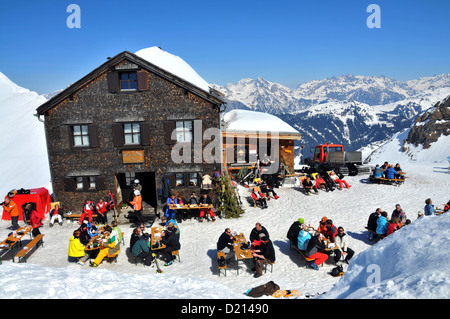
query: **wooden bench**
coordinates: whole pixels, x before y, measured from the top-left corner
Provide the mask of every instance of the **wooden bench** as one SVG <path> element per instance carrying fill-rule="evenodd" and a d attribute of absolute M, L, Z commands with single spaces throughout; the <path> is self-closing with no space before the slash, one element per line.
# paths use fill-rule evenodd
<path fill-rule="evenodd" d="M 226 277 L 227 265 L 225 261 L 225 265 L 222 266 L 218 265 L 218 274 L 220 277 L 221 270 L 224 270 L 224 273 Z M 226 260 L 226 254 L 223 252 L 219 252 L 218 250 L 217 255 L 217 260 L 218 260 L 222 257 Z"/>
<path fill-rule="evenodd" d="M 179 250 L 174 250 L 176 251 L 172 251 L 172 253 L 171 253 L 174 258 L 172 259 L 177 259 L 178 257 L 178 261 L 181 262 L 180 256 L 179 254 Z"/>
<path fill-rule="evenodd" d="M 270 265 L 270 270 L 271 274 L 273 271 L 273 267 L 275 263 L 275 262 L 271 263 L 265 263 L 264 266 L 264 273 L 268 272 L 267 271 L 268 265 Z"/>
<path fill-rule="evenodd" d="M 64 218 L 69 219 L 73 220 L 72 221 L 76 218 L 80 219 L 82 215 L 83 214 L 73 214 L 73 213 L 68 215 L 66 214 L 65 213 Z M 93 214 L 93 218 L 96 218 L 98 215 L 97 214 Z"/>
<path fill-rule="evenodd" d="M 405 182 L 405 179 L 399 179 L 395 178 L 393 179 L 383 178 L 385 177 L 376 178 L 372 176 L 369 177 L 371 178 L 369 178 L 372 183 L 386 184 L 390 185 L 395 184 L 399 185 Z M 406 175 L 405 178 L 407 178 Z"/>
<path fill-rule="evenodd" d="M 376 232 L 369 229 L 370 228 L 365 227 L 365 229 L 379 237 L 381 239 L 385 238 L 387 236 L 385 235 L 381 235 Z"/>
<path fill-rule="evenodd" d="M 308 268 L 308 263 L 314 261 L 315 259 L 316 258 L 311 258 L 307 256 L 306 256 L 305 252 L 301 250 L 289 240 L 290 246 L 290 248 L 291 250 L 293 246 L 298 253 L 304 258 L 307 263 L 306 262 L 305 268 Z"/>
<path fill-rule="evenodd" d="M 43 244 L 43 239 L 44 235 L 43 234 L 39 234 L 30 242 L 18 252 L 18 253 L 14 256 L 18 258 L 19 262 L 20 262 L 21 257 L 26 263 L 26 257 L 27 253 L 31 251 L 31 250 L 35 245 L 37 248 L 40 242 L 42 246 Z"/>

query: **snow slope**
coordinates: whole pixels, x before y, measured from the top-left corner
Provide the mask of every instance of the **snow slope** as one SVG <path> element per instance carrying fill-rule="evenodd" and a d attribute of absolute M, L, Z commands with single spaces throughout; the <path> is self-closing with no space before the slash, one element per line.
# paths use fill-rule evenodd
<path fill-rule="evenodd" d="M 104 291 L 108 298 L 177 298 L 185 299 L 226 298 L 247 298 L 243 293 L 249 289 L 272 280 L 285 289 L 298 289 L 304 294 L 329 292 L 322 297 L 339 298 L 384 298 L 425 297 L 427 291 L 433 291 L 433 298 L 448 298 L 450 286 L 445 278 L 449 276 L 448 251 L 442 248 L 441 242 L 449 240 L 448 216 L 427 217 L 428 221 L 420 221 L 422 227 L 416 227 L 416 216 L 418 211 L 423 209 L 425 199 L 430 196 L 438 206 L 448 201 L 449 173 L 433 169 L 433 165 L 407 162 L 403 166 L 409 177 L 403 186 L 376 185 L 368 183 L 367 176 L 345 177 L 353 188 L 327 193 L 321 191 L 318 196 L 306 196 L 296 188 L 277 188 L 280 199 L 270 201 L 268 210 L 250 207 L 245 199 L 249 194 L 248 189 L 239 188 L 246 212 L 240 219 L 218 219 L 215 223 L 205 222 L 201 224 L 194 220 L 188 220 L 181 223 L 181 262 L 176 261 L 172 266 L 164 268 L 164 274 L 156 274 L 155 269 L 132 264 L 127 251 L 132 228 L 125 224 L 121 226 L 126 243 L 119 256 L 117 264 L 103 264 L 98 268 L 68 264 L 67 259 L 67 244 L 76 224 L 67 223 L 48 228 L 48 219 L 41 231 L 45 236 L 45 245 L 33 253 L 26 264 L 13 263 L 7 258 L 0 267 L 0 297 L 9 298 L 95 298 L 95 294 Z M 291 224 L 300 217 L 315 227 L 322 216 L 333 219 L 336 226 L 343 226 L 347 232 L 349 245 L 356 253 L 343 278 L 335 278 L 327 274 L 334 266 L 328 262 L 318 271 L 305 268 L 304 260 L 290 248 L 285 236 Z M 273 273 L 268 272 L 256 280 L 249 271 L 250 264 L 240 264 L 240 275 L 236 275 L 235 264 L 231 264 L 227 276 L 218 276 L 216 266 L 216 241 L 226 227 L 248 236 L 256 221 L 260 222 L 268 229 L 275 248 L 277 258 Z M 365 228 L 369 214 L 379 207 L 391 213 L 397 203 L 401 205 L 413 223 L 396 236 L 377 243 L 369 242 Z M 398 262 L 400 254 L 406 257 L 396 268 L 388 271 L 384 267 L 379 288 L 365 287 L 364 275 L 368 266 L 374 264 L 390 266 Z M 419 279 L 418 263 L 425 263 L 419 251 L 427 247 L 428 259 L 424 266 L 429 269 Z M 9 222 L 0 220 L 0 238 L 7 237 Z M 77 285 L 81 282 L 90 282 L 83 294 L 77 291 Z M 156 287 L 157 289 L 139 289 L 139 287 Z M 401 290 L 394 287 L 401 282 Z M 422 238 L 417 241 L 410 238 Z"/>
<path fill-rule="evenodd" d="M 47 100 L 42 96 L 39 96 L 36 92 L 32 92 L 15 84 L 0 72 L 0 115 L 2 113 L 0 129 L 0 174 L 1 178 L 0 189 L 0 196 L 4 196 L 12 189 L 46 187 L 51 190 L 50 176 L 45 137 L 44 126 L 34 115 L 37 107 Z"/>

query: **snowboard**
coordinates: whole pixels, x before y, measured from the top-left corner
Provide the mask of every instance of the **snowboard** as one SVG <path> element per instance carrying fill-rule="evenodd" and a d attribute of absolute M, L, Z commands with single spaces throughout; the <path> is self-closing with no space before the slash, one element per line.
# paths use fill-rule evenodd
<path fill-rule="evenodd" d="M 278 298 L 282 297 L 285 298 L 296 298 L 300 296 L 301 294 L 299 290 L 280 290 L 282 289 L 278 290 L 273 294 L 272 295 L 273 297 Z"/>

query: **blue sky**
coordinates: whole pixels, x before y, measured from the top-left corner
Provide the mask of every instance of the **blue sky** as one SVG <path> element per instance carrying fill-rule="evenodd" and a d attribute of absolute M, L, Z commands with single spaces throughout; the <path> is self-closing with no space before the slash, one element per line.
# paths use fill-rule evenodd
<path fill-rule="evenodd" d="M 243 78 L 261 78 L 293 88 L 307 81 L 345 74 L 362 75 L 382 75 L 402 81 L 435 74 L 450 73 L 450 24 L 448 20 L 450 0 L 407 1 L 381 0 L 322 0 L 258 1 L 250 0 L 207 1 L 199 0 L 189 1 L 133 0 L 127 1 L 63 0 L 2 2 L 0 14 L 0 71 L 17 84 L 42 94 L 63 88 L 79 79 L 113 56 L 125 50 L 135 52 L 146 47 L 157 46 L 184 59 L 209 83 L 221 84 L 234 83 Z M 81 29 L 69 29 L 65 22 L 70 14 L 65 11 L 71 3 L 81 7 Z M 379 5 L 381 14 L 381 29 L 370 29 L 365 22 L 370 14 L 365 11 L 371 3 Z"/>

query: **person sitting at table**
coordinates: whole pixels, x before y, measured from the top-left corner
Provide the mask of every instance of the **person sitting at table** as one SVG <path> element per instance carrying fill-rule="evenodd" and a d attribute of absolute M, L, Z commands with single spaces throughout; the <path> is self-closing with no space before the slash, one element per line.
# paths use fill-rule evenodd
<path fill-rule="evenodd" d="M 325 261 L 328 259 L 329 255 L 325 254 L 324 252 L 326 248 L 324 243 L 323 242 L 324 236 L 320 233 L 317 230 L 312 237 L 311 235 L 311 238 L 306 248 L 305 252 L 306 256 L 310 258 L 314 258 L 316 260 L 308 262 L 311 267 L 316 270 L 319 270 L 318 266 L 319 266 Z"/>
<path fill-rule="evenodd" d="M 384 172 L 386 180 L 387 179 L 395 179 L 398 175 L 397 171 L 391 166 L 389 164 L 388 166 Z"/>
<path fill-rule="evenodd" d="M 272 241 L 270 239 L 268 235 L 264 235 L 260 238 L 261 242 L 260 246 L 256 249 L 251 251 L 254 258 L 255 264 L 255 273 L 254 277 L 257 278 L 262 276 L 262 271 L 265 263 L 266 264 L 274 263 L 276 259 L 275 256 L 275 252 Z"/>
<path fill-rule="evenodd" d="M 212 205 L 212 201 L 209 195 L 205 193 L 202 196 L 200 199 L 199 204 L 204 205 Z M 199 221 L 202 222 L 206 211 L 207 209 L 205 208 L 201 208 L 203 209 L 200 209 Z M 208 211 L 209 214 L 213 222 L 215 222 L 215 216 L 213 211 L 212 208 L 208 208 Z"/>
<path fill-rule="evenodd" d="M 380 215 L 377 220 L 377 224 L 376 233 L 381 236 L 385 236 L 387 232 L 388 223 L 387 220 L 388 215 L 387 214 L 384 210 Z"/>
<path fill-rule="evenodd" d="M 85 246 L 81 243 L 80 238 L 80 233 L 82 233 L 78 230 L 75 230 L 69 241 L 68 254 L 68 261 L 71 262 L 78 262 L 80 258 L 85 257 Z"/>
<path fill-rule="evenodd" d="M 386 235 L 387 236 L 391 234 L 397 230 L 400 229 L 400 221 L 398 217 L 392 217 L 388 222 L 387 230 Z"/>
<path fill-rule="evenodd" d="M 86 221 L 82 223 L 78 229 L 80 232 L 80 237 L 79 235 L 80 240 L 83 245 L 87 245 L 89 242 L 91 237 L 90 237 L 87 225 L 87 221 Z"/>
<path fill-rule="evenodd" d="M 302 229 L 306 227 L 303 226 L 298 235 L 297 240 L 297 245 L 298 249 L 302 251 L 306 250 L 306 248 L 308 244 L 311 237 L 310 233 L 304 229 Z"/>
<path fill-rule="evenodd" d="M 56 219 L 58 220 L 59 225 L 62 225 L 62 213 L 58 204 L 56 204 L 54 208 L 50 212 L 50 227 L 53 227 Z"/>
<path fill-rule="evenodd" d="M 68 262 L 76 262 L 81 265 L 85 265 L 85 262 L 90 258 L 95 258 L 98 253 L 98 249 L 86 251 L 86 246 L 82 244 L 80 240 L 80 236 L 81 232 L 79 230 L 75 230 L 72 236 L 69 241 L 68 256 Z"/>
<path fill-rule="evenodd" d="M 179 240 L 180 233 L 177 227 L 170 220 L 167 225 L 167 229 L 164 231 L 164 235 L 162 236 L 161 243 L 166 246 L 160 252 L 162 258 L 165 262 L 164 266 L 168 266 L 172 265 L 173 261 L 172 252 L 180 249 L 181 247 Z"/>
<path fill-rule="evenodd" d="M 299 233 L 302 228 L 303 222 L 304 224 L 304 220 L 303 218 L 299 218 L 298 220 L 293 222 L 293 223 L 290 227 L 287 234 L 287 237 L 293 245 L 296 245 L 297 240 Z"/>
<path fill-rule="evenodd" d="M 327 239 L 332 243 L 334 243 L 335 237 L 336 236 L 338 232 L 337 228 L 333 225 L 333 223 L 331 219 L 327 219 L 326 224 L 326 229 L 325 233 L 323 233 L 326 239 Z"/>
<path fill-rule="evenodd" d="M 199 201 L 197 197 L 195 192 L 193 192 L 190 196 L 190 197 L 187 202 L 187 204 L 192 205 L 196 205 L 200 202 Z"/>
<path fill-rule="evenodd" d="M 399 218 L 400 223 L 405 223 L 405 222 L 407 218 L 406 214 L 402 209 L 400 205 L 401 204 L 396 204 L 396 208 L 394 210 L 391 215 L 391 220 L 394 218 Z"/>
<path fill-rule="evenodd" d="M 343 254 L 345 257 L 344 262 L 348 264 L 353 256 L 354 255 L 354 251 L 348 247 L 347 242 L 347 237 L 342 226 L 341 226 L 339 227 L 338 228 L 338 233 L 335 238 L 335 242 L 336 246 L 340 249 L 334 250 L 335 255 L 334 260 L 335 265 L 340 259 Z"/>
<path fill-rule="evenodd" d="M 379 217 L 381 214 L 382 210 L 381 208 L 377 208 L 375 212 L 371 213 L 371 214 L 369 217 L 367 225 L 367 229 L 371 231 L 367 232 L 369 233 L 369 241 L 371 241 L 377 238 L 377 235 L 372 232 L 375 232 L 376 234 L 377 222 L 377 221 Z"/>
<path fill-rule="evenodd" d="M 107 241 L 105 245 L 104 243 L 100 249 L 100 251 L 95 259 L 91 264 L 92 267 L 98 267 L 105 257 L 110 256 L 112 257 L 118 255 L 120 252 L 120 246 L 119 237 L 115 230 L 113 230 L 110 226 L 106 226 L 105 228 L 105 232 L 107 236 Z"/>
<path fill-rule="evenodd" d="M 118 222 L 114 220 L 114 221 L 111 222 L 111 226 L 113 230 L 114 231 L 118 234 L 118 238 L 119 242 L 123 243 L 123 235 L 121 230 L 118 225 Z"/>
<path fill-rule="evenodd" d="M 380 164 L 376 164 L 376 166 L 374 170 L 372 175 L 373 175 L 374 178 L 378 179 L 383 177 L 383 169 L 378 165 Z"/>
<path fill-rule="evenodd" d="M 261 240 L 261 235 L 264 235 L 269 236 L 269 234 L 267 230 L 264 226 L 262 226 L 260 222 L 256 222 L 255 226 L 251 231 L 249 238 L 251 244 L 254 245 L 255 240 L 256 241 L 260 242 Z"/>
<path fill-rule="evenodd" d="M 226 254 L 226 260 L 228 264 L 233 257 L 234 255 L 234 248 L 233 246 L 234 238 L 231 234 L 231 230 L 228 228 L 226 228 L 219 238 L 216 247 L 217 245 L 217 250 L 218 252 L 222 252 Z"/>
<path fill-rule="evenodd" d="M 141 237 L 141 232 L 140 228 L 137 227 L 136 229 L 135 227 L 130 238 L 130 249 L 133 249 L 134 245 Z"/>
<path fill-rule="evenodd" d="M 95 208 L 93 204 L 90 200 L 86 199 L 83 205 L 83 211 L 79 221 L 80 226 L 82 224 L 86 216 L 88 217 L 88 222 L 91 223 L 92 221 Z"/>
<path fill-rule="evenodd" d="M 319 225 L 317 231 L 318 231 L 322 234 L 325 234 L 327 230 L 326 224 L 327 218 L 328 217 L 321 217 L 323 218 L 319 221 Z"/>
<path fill-rule="evenodd" d="M 161 223 L 159 223 L 159 225 L 165 227 L 163 226 L 168 226 L 168 223 L 171 222 L 179 229 L 178 225 L 174 219 L 169 219 L 166 217 L 164 215 L 161 219 Z"/>
<path fill-rule="evenodd" d="M 432 205 L 432 201 L 429 197 L 425 202 L 426 204 L 424 208 L 424 215 L 426 216 L 430 216 L 435 214 L 435 208 L 433 204 Z"/>
<path fill-rule="evenodd" d="M 94 220 L 90 223 L 88 223 L 86 224 L 90 238 L 97 236 L 99 230 L 96 224 L 95 220 Z"/>
<path fill-rule="evenodd" d="M 175 210 L 169 206 L 172 205 L 177 205 L 178 203 L 175 194 L 172 194 L 171 196 L 167 198 L 166 205 L 165 217 L 167 218 L 174 219 L 175 217 Z"/>
<path fill-rule="evenodd" d="M 152 253 L 148 246 L 149 239 L 149 235 L 148 233 L 144 233 L 134 244 L 135 245 L 131 246 L 132 255 L 135 257 L 141 258 L 143 261 L 145 266 L 150 266 L 153 260 Z"/>
<path fill-rule="evenodd" d="M 257 187 L 254 187 L 251 195 L 253 200 L 254 200 L 255 204 L 258 203 L 259 203 L 263 206 L 260 208 L 264 209 L 268 208 L 267 202 L 265 197 L 260 191 Z"/>

